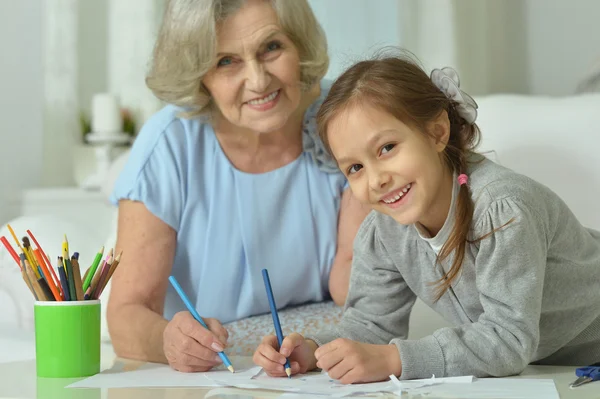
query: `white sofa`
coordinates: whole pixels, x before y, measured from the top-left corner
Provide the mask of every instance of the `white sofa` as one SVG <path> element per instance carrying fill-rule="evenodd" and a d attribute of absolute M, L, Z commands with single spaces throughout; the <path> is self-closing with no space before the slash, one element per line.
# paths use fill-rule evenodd
<path fill-rule="evenodd" d="M 600 230 L 600 213 L 597 206 L 600 195 L 600 158 L 597 154 L 600 143 L 600 130 L 596 122 L 600 109 L 600 94 L 586 94 L 561 98 L 508 95 L 497 95 L 475 99 L 479 105 L 478 123 L 481 127 L 483 139 L 480 148 L 492 159 L 529 176 L 547 185 L 561 196 L 585 225 Z M 33 352 L 23 350 L 22 337 L 18 345 L 10 343 L 17 336 L 31 336 L 33 326 L 32 299 L 22 281 L 17 267 L 4 249 L 0 250 L 0 359 L 18 356 L 30 357 Z M 318 304 L 304 308 L 287 310 L 280 315 L 286 333 L 290 330 L 308 331 L 327 324 L 335 323 L 341 312 L 329 304 Z M 85 237 L 86 232 L 67 220 L 57 220 L 51 215 L 37 218 L 22 218 L 12 221 L 11 225 L 20 232 L 30 228 L 41 242 L 60 242 L 63 233 Z M 272 332 L 272 322 L 268 314 L 233 323 L 228 326 L 234 342 L 239 343 L 237 354 L 249 353 L 263 334 Z M 444 320 L 420 302 L 416 303 L 411 316 L 409 338 L 421 337 L 446 324 Z M 114 245 L 115 233 L 113 224 L 112 231 L 94 233 L 105 237 L 106 248 Z M 82 242 L 81 251 L 95 251 L 101 243 L 95 242 Z M 124 157 L 114 164 L 113 178 L 121 167 Z M 103 321 L 103 339 L 109 340 L 104 319 Z M 0 235 L 9 236 L 4 225 L 0 230 Z M 111 181 L 106 184 L 106 194 L 110 191 Z M 105 302 L 109 290 L 102 295 Z"/>

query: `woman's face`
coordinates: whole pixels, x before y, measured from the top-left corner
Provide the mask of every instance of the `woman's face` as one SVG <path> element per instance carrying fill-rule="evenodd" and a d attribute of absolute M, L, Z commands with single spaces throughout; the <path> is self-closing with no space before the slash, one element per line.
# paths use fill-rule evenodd
<path fill-rule="evenodd" d="M 207 73 L 203 81 L 222 117 L 234 125 L 262 133 L 267 133 L 283 128 L 300 104 L 302 95 L 300 84 L 300 61 L 297 49 L 281 28 L 275 11 L 266 0 L 249 0 L 235 13 L 225 19 L 218 29 L 217 40 L 217 59 L 215 67 Z"/>

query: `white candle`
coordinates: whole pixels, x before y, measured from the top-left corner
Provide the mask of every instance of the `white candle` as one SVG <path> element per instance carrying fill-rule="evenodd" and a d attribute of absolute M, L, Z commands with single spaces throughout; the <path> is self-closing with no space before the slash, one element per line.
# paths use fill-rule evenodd
<path fill-rule="evenodd" d="M 98 93 L 100 94 L 95 94 L 92 100 L 92 118 L 91 129 L 92 133 L 109 134 L 114 134 L 121 133 L 122 129 L 122 121 L 119 103 L 116 97 L 108 93 Z"/>

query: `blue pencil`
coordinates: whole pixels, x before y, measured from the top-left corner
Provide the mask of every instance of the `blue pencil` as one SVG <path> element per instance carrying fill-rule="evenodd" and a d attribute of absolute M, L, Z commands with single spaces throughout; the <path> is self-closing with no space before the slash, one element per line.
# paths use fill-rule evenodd
<path fill-rule="evenodd" d="M 278 342 L 280 349 L 283 341 L 283 336 L 278 315 L 274 297 L 273 294 L 267 269 L 263 269 L 262 272 L 264 283 L 268 298 L 275 329 Z M 288 360 L 286 357 L 285 367 L 285 371 L 289 379 L 291 376 L 291 368 Z"/>
<path fill-rule="evenodd" d="M 192 315 L 202 326 L 208 330 L 209 328 L 193 306 L 174 276 L 170 276 L 169 279 L 170 282 L 175 289 L 189 311 Z M 227 368 L 234 374 L 235 371 L 227 355 L 223 352 L 218 352 L 218 354 Z"/>

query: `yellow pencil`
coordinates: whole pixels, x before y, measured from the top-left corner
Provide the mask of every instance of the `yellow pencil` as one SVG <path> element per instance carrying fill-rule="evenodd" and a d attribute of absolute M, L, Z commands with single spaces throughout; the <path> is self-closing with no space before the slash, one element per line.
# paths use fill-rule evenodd
<path fill-rule="evenodd" d="M 14 231 L 10 225 L 8 224 L 7 223 L 7 227 L 12 236 L 20 250 L 24 254 L 26 258 L 30 263 L 31 264 L 33 264 L 33 261 L 26 250 L 23 247 L 17 237 Z"/>

